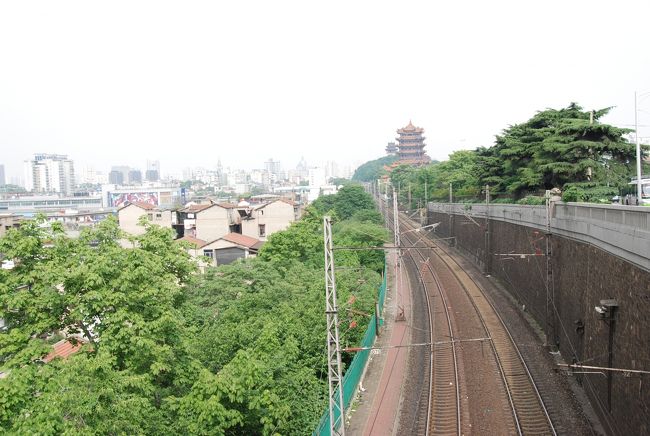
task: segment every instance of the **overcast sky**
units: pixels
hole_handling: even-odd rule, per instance
[[[22,162],[35,152],[68,153],[78,166],[91,164],[103,171],[118,163],[143,167],[147,158],[159,158],[163,172],[190,166],[212,167],[220,157],[225,166],[259,168],[270,156],[292,169],[302,155],[311,163],[327,160],[343,162],[364,161],[382,156],[384,147],[409,120],[426,130],[428,155],[441,161],[454,150],[488,146],[503,128],[530,118],[538,109],[563,107],[574,101],[589,109],[617,106],[605,121],[618,125],[634,124],[634,91],[650,92],[650,2],[634,1],[465,1],[461,2],[297,1],[243,1],[205,2],[123,1],[5,1],[0,4],[0,159],[10,175],[22,173]],[[639,124],[650,126],[650,96],[639,104]],[[640,135],[650,136],[650,127],[643,127]]]

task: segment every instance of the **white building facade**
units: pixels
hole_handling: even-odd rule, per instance
[[[75,184],[74,162],[65,155],[45,154],[35,154],[33,159],[24,162],[24,166],[25,186],[26,190],[36,192],[51,192],[62,193],[66,195],[72,194]]]

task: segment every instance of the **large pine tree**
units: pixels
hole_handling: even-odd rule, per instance
[[[600,119],[609,112],[611,107],[595,111],[585,111],[576,102],[563,109],[549,109],[539,112],[527,122],[512,126],[498,135],[494,147],[477,149],[479,177],[482,184],[491,184],[497,191],[506,192],[519,196],[529,191],[564,187],[566,183],[591,182],[620,186],[626,183],[634,165],[635,147],[623,137],[631,130],[600,123]]]

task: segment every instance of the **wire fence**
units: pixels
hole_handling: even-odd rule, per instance
[[[348,409],[353,400],[370,355],[370,349],[358,351],[347,369],[343,378],[343,390],[344,408]],[[376,315],[372,315],[363,338],[359,347],[371,347],[374,343],[377,333],[376,328],[377,324]],[[311,435],[315,436],[330,436],[330,425],[329,406],[323,414],[318,425]],[[386,295],[387,274],[386,263],[384,269],[383,280],[378,290],[377,300],[378,308],[378,314],[382,313]],[[383,320],[380,316],[380,325],[383,324]],[[338,397],[338,390],[335,396]],[[334,417],[338,419],[338,415]]]

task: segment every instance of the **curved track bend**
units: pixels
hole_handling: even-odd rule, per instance
[[[450,255],[446,250],[417,230],[420,226],[401,214],[401,235],[404,257],[409,258],[418,266],[419,278],[426,297],[432,346],[429,372],[421,375],[428,379],[428,391],[422,390],[418,403],[421,410],[416,415],[421,418],[414,428],[418,434],[432,435],[436,434],[483,434],[556,435],[555,429],[529,370],[503,321],[481,289]]]

